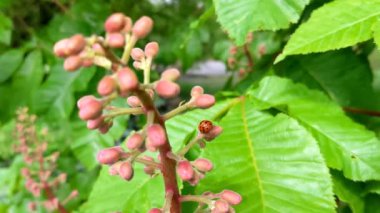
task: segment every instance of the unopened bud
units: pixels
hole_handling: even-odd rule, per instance
[[[117,162],[121,157],[121,150],[117,148],[113,147],[111,148],[105,149],[98,152],[97,157],[98,162],[102,164],[112,164]]]
[[[209,108],[215,104],[215,100],[214,96],[207,94],[203,94],[201,95],[195,99],[195,103],[194,103],[196,107],[203,109],[205,109]]]
[[[134,107],[139,107],[141,106],[141,102],[137,96],[130,96],[127,98],[127,102],[129,106]]]
[[[124,27],[125,23],[125,18],[124,14],[120,13],[115,13],[110,16],[109,16],[105,22],[104,27],[107,32],[117,32],[121,31]]]
[[[152,29],[153,25],[153,21],[150,17],[144,16],[142,17],[136,21],[136,22],[133,26],[132,30],[132,34],[138,38],[141,39],[145,37],[149,34]]]
[[[216,202],[215,200],[213,211],[212,209],[212,213],[228,213],[230,208],[228,203],[226,201],[222,200],[217,200]]]
[[[82,66],[82,61],[81,57],[77,55],[72,55],[74,56],[70,56],[65,59],[64,64],[64,69],[67,71],[74,71],[78,69]]]
[[[87,123],[87,128],[90,129],[96,129],[103,125],[104,123],[104,117],[99,117],[97,118],[92,120],[88,120]]]
[[[28,205],[28,210],[31,211],[36,211],[37,207],[36,203],[34,202],[29,202]]]
[[[69,55],[72,55],[77,54],[83,50],[86,45],[86,41],[83,35],[78,34],[73,36],[72,36],[69,40],[67,44],[67,50]]]
[[[112,126],[113,124],[113,122],[111,121],[107,123],[103,123],[99,128],[99,132],[102,134],[106,134]]]
[[[85,106],[89,103],[94,100],[97,100],[96,97],[95,97],[91,95],[86,95],[88,96],[84,96],[80,98],[77,102],[77,107],[80,109]]]
[[[204,136],[205,140],[210,141],[214,139],[221,134],[223,130],[222,127],[218,126],[213,126],[213,127],[210,132],[209,131],[206,135],[205,133]]]
[[[134,150],[140,148],[144,140],[144,139],[141,134],[137,133],[134,133],[133,135],[129,137],[126,143],[127,148],[131,150]]]
[[[152,124],[152,125],[148,127],[147,132],[148,137],[151,145],[156,148],[161,146],[165,144],[167,139],[165,131],[161,125],[157,124]]]
[[[181,179],[185,181],[188,181],[192,179],[194,175],[194,171],[190,162],[185,160],[184,161],[180,161],[177,166],[177,172]]]
[[[113,48],[119,48],[124,47],[125,43],[125,39],[123,35],[124,34],[118,33],[110,33],[109,35],[108,33],[107,39],[107,41],[106,39],[108,45]]]
[[[133,48],[131,52],[131,56],[133,59],[133,60],[137,61],[141,61],[145,56],[144,51],[142,49],[138,48]]]
[[[145,142],[145,146],[147,150],[149,150],[151,152],[156,152],[158,148],[158,147],[152,145],[151,140],[150,142],[149,138],[146,138]]]
[[[114,176],[119,174],[119,171],[120,165],[123,163],[119,161],[120,162],[117,162],[113,164],[110,167],[108,173],[109,171],[109,175]]]
[[[231,205],[237,205],[242,202],[242,197],[237,193],[233,191],[229,190],[223,190],[220,194],[220,198],[226,201]]]
[[[102,78],[98,85],[97,90],[100,95],[105,96],[112,94],[115,90],[117,86],[115,80],[110,76],[106,76]]]
[[[79,115],[79,117],[83,120],[90,120],[97,119],[102,113],[103,107],[102,102],[95,99],[90,99],[84,106],[80,108]]]
[[[96,44],[93,44],[92,48],[95,53],[95,54],[103,56],[104,54],[105,56],[105,51],[103,47],[98,43],[94,43]]]
[[[208,172],[212,170],[213,169],[213,165],[208,159],[202,158],[198,158],[200,159],[196,159],[193,163],[194,167],[198,170],[202,172]]]
[[[143,66],[141,62],[139,61],[134,61],[133,63],[133,67],[137,69],[143,69]]]
[[[156,42],[149,42],[145,47],[144,51],[146,56],[151,58],[155,57],[158,53],[159,49],[159,44]]]
[[[134,172],[132,167],[131,163],[127,162],[124,162],[120,165],[119,172],[120,177],[121,177],[126,180],[131,180],[133,177]]]
[[[137,77],[133,71],[131,69],[127,68],[123,68],[117,72],[117,76],[119,85],[119,87],[122,93],[128,92],[134,90],[138,88],[138,81]]]
[[[158,95],[163,98],[171,98],[175,97],[180,93],[180,89],[179,85],[173,82],[165,80],[161,80],[156,84],[155,89]]]
[[[180,76],[180,71],[178,69],[174,68],[172,68],[165,70],[161,75],[161,79],[169,81],[176,81]]]
[[[21,170],[21,174],[24,176],[29,177],[30,176],[30,172],[28,168],[22,168]]]
[[[203,94],[204,94],[204,89],[200,86],[194,86],[191,91],[191,97],[197,98],[198,97]]]
[[[129,33],[131,31],[132,27],[132,19],[129,17],[125,17],[125,25],[122,31],[122,32],[127,33]]]
[[[151,209],[150,209],[148,213],[163,213],[163,211],[161,209],[157,208],[153,208]]]
[[[67,45],[69,41],[69,39],[63,39],[55,43],[53,50],[55,55],[59,57],[66,57],[67,55]]]
[[[81,66],[84,67],[88,67],[92,66],[94,62],[92,58],[84,58],[83,60],[82,58],[82,62]]]

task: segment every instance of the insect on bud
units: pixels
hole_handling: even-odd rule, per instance
[[[155,57],[158,53],[159,49],[159,44],[156,42],[149,42],[145,47],[144,51],[146,56],[150,58],[151,58]]]
[[[190,162],[185,160],[184,161],[180,161],[177,166],[177,172],[181,179],[185,181],[187,181],[191,180],[194,176],[194,171]]]
[[[194,103],[196,107],[203,109],[205,109],[209,108],[215,104],[215,100],[214,96],[207,94],[203,94],[199,96],[195,99],[195,103]]]
[[[164,80],[170,81],[174,81],[178,80],[178,79],[180,76],[180,71],[178,69],[174,68],[172,68],[165,70],[161,75],[161,79]]]
[[[123,35],[124,34],[118,33],[109,33],[107,36],[106,41],[109,46],[113,48],[119,48],[124,47],[125,43],[125,39]]]
[[[155,89],[158,95],[163,98],[172,98],[177,96],[180,92],[180,88],[177,84],[170,81],[165,80],[161,80],[155,85]]]
[[[86,41],[83,35],[78,34],[76,35],[75,35],[70,38],[69,39],[67,43],[67,53],[70,55],[78,54],[80,52],[84,49],[86,45]]]
[[[63,39],[55,43],[53,50],[55,55],[59,57],[66,57],[67,55],[67,45],[69,41],[69,39]]]
[[[223,190],[220,194],[220,198],[226,201],[231,205],[237,205],[242,202],[242,197],[237,193],[233,191],[229,190]]]
[[[213,165],[208,159],[202,158],[198,158],[200,159],[196,159],[193,163],[194,167],[198,170],[202,172],[208,172],[212,170],[213,169]]]
[[[78,69],[82,66],[82,61],[81,57],[77,55],[72,55],[74,56],[70,56],[65,59],[64,64],[64,69],[67,71],[74,71]]]
[[[149,126],[147,130],[148,140],[149,138],[150,144],[150,145],[157,148],[165,144],[166,142],[166,135],[165,131],[161,125],[157,124],[152,124],[154,125]]]
[[[105,22],[104,27],[106,31],[110,33],[111,32],[117,32],[121,31],[124,27],[126,22],[124,14],[120,13],[115,13],[110,16],[109,16]]]
[[[132,34],[138,38],[139,39],[141,39],[145,37],[149,34],[152,29],[153,25],[153,20],[150,18],[146,16],[144,16],[137,20],[132,29]]]
[[[106,96],[112,94],[115,90],[117,86],[115,80],[110,76],[106,76],[102,78],[98,85],[97,89],[98,93],[102,96]]]
[[[134,171],[132,167],[131,163],[127,162],[122,162],[119,169],[119,173],[120,177],[121,177],[126,180],[131,180],[133,177]]]
[[[113,164],[117,162],[120,159],[122,151],[118,148],[114,147],[106,149],[105,149],[98,152],[97,157],[98,162],[102,164]]]
[[[136,61],[141,61],[145,56],[144,51],[142,49],[138,48],[133,48],[131,52],[131,57]]]
[[[122,93],[128,92],[136,89],[137,87],[138,89],[138,81],[137,77],[133,71],[128,68],[122,68],[124,69],[120,69],[117,73],[117,77],[119,85],[119,87]]]
[[[141,134],[137,133],[135,133],[130,137],[129,137],[126,143],[127,148],[131,150],[134,150],[140,148],[144,140],[144,139]]]

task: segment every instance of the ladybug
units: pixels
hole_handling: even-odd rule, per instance
[[[198,128],[201,133],[206,134],[210,132],[213,127],[213,125],[211,121],[207,120],[202,120],[199,124]]]

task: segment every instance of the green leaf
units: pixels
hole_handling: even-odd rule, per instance
[[[332,177],[333,180],[334,192],[339,198],[341,200],[349,204],[350,207],[353,212],[354,213],[363,213],[364,211],[365,203],[364,199],[360,196],[363,190],[360,184],[349,180],[343,177],[343,175],[339,172],[335,170],[331,170]]]
[[[2,43],[6,45],[10,45],[11,41],[12,32],[13,26],[12,20],[6,16],[2,13],[0,13],[0,43]]]
[[[220,124],[225,131],[214,141],[207,144],[203,157],[210,159],[214,165],[214,170],[206,175],[197,188],[198,194],[205,191],[219,192],[225,189],[230,189],[242,194],[243,202],[235,208],[238,213],[265,212],[334,212],[334,201],[332,191],[332,185],[329,173],[316,142],[308,132],[293,119],[283,114],[279,114],[274,117],[266,113],[256,111],[251,101],[243,100],[242,102],[234,106],[222,120]]]
[[[338,0],[327,4],[316,10],[313,13],[308,21],[300,26],[291,37],[289,41],[286,45],[283,52],[276,60],[276,63],[289,55],[311,53],[337,49],[350,46],[363,41],[369,40],[372,36],[372,27],[376,22],[380,14],[380,0],[354,0]]]
[[[168,133],[169,137],[169,141],[170,141],[174,151],[178,150],[187,142],[192,138],[190,137],[197,132],[200,121],[205,120],[209,120],[213,121],[220,118],[223,114],[227,112],[232,105],[234,104],[235,100],[230,100],[226,101],[220,102],[214,106],[206,110],[201,109],[197,109],[175,117],[171,119],[166,122],[166,126]]]
[[[24,51],[21,49],[13,49],[15,50],[10,50],[0,55],[0,74],[1,72],[0,79],[0,83],[1,83],[7,80],[16,70],[20,65],[23,59]]]
[[[380,196],[372,194],[366,197],[365,210],[366,213],[380,213]]]
[[[129,182],[122,179],[118,176],[112,176],[108,174],[108,168],[104,166],[98,179],[95,184],[87,202],[80,208],[80,212],[87,213],[99,213],[120,211],[124,213],[133,213],[148,212],[151,208],[156,207],[161,208],[164,202],[164,189],[162,177],[158,176],[152,178],[143,172],[143,167],[136,163],[135,169],[134,178]]]
[[[214,0],[214,4],[218,18],[218,20],[227,31],[232,38],[235,39],[237,45],[241,45],[245,43],[246,36],[250,32],[258,30],[276,30],[289,27],[290,23],[296,23],[298,20],[304,8],[309,2],[309,0],[284,0],[280,1],[274,0],[233,0],[235,1],[227,0]]]
[[[371,182],[367,182],[366,185],[366,193],[375,193],[380,195],[380,182],[378,181],[369,181]]]
[[[13,153],[13,149],[12,145],[15,141],[15,140],[12,133],[13,133],[16,125],[15,122],[15,120],[12,120],[7,123],[1,126],[0,127],[0,158],[6,159]]]
[[[378,19],[375,24],[374,24],[372,28],[373,32],[374,41],[378,47],[379,49],[380,47],[380,22]]]
[[[277,77],[267,77],[261,81],[259,87],[253,90],[251,94],[261,106],[262,109],[274,107],[288,114],[292,117],[296,119],[310,131],[318,141],[321,150],[329,167],[343,171],[345,177],[354,180],[364,181],[373,179],[380,180],[380,142],[376,137],[374,133],[366,129],[361,125],[352,121],[348,116],[346,116],[339,106],[327,98],[325,95],[318,91],[310,90],[303,85],[299,84],[295,84],[289,80]]]
[[[339,103],[340,105],[367,109],[380,109],[380,99],[376,93],[372,85],[373,79],[372,72],[367,60],[359,57],[350,49],[343,49],[345,50],[333,51],[324,53],[301,56],[293,56],[275,66],[276,73],[282,76],[288,77],[297,82],[303,83],[310,88],[322,90],[333,100]]]

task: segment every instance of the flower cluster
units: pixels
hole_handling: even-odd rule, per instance
[[[48,143],[44,140],[40,141],[40,137],[46,137],[47,133],[47,129],[43,129],[41,133],[37,132],[35,124],[36,120],[36,115],[28,115],[28,108],[22,108],[17,111],[16,135],[20,143],[14,147],[15,151],[22,154],[26,166],[21,170],[21,174],[26,178],[25,185],[26,189],[36,198],[44,194],[46,199],[28,203],[28,207],[30,211],[36,211],[38,203],[39,204],[49,211],[55,211],[57,210],[61,213],[68,212],[63,206],[78,195],[77,190],[73,190],[64,200],[60,201],[54,192],[59,189],[59,185],[66,182],[66,174],[62,173],[56,174],[56,162],[59,156],[59,152],[55,152],[49,155],[44,155],[48,147]]]
[[[202,87],[194,86],[191,91],[191,98],[176,108],[164,114],[160,113],[154,104],[154,100],[157,96],[164,99],[169,99],[178,96],[180,92],[180,86],[175,82],[180,76],[180,71],[174,68],[169,68],[163,71],[157,80],[152,81],[150,75],[152,64],[159,51],[159,44],[155,42],[148,42],[143,49],[135,47],[136,42],[149,34],[153,27],[153,20],[145,16],[140,18],[133,24],[130,18],[120,13],[115,13],[106,20],[104,26],[106,33],[105,37],[94,35],[86,38],[82,35],[75,35],[70,38],[64,39],[56,43],[54,51],[57,56],[65,58],[64,67],[67,71],[72,71],[91,65],[95,65],[103,67],[110,71],[98,83],[97,91],[100,96],[99,99],[91,95],[82,97],[77,103],[79,110],[79,117],[86,122],[89,129],[97,129],[102,133],[107,133],[112,126],[113,119],[118,116],[132,114],[136,115],[141,114],[146,115],[146,124],[138,131],[132,132],[120,146],[111,147],[100,151],[97,155],[97,159],[100,164],[109,165],[109,175],[117,175],[126,180],[132,180],[134,173],[134,164],[139,163],[144,165],[144,170],[147,175],[162,174],[165,185],[165,205],[161,208],[154,208],[149,212],[180,212],[180,203],[186,201],[198,201],[201,209],[207,209],[214,212],[232,212],[230,206],[240,203],[241,198],[235,200],[231,203],[233,199],[223,198],[221,194],[215,194],[209,193],[201,196],[189,197],[181,196],[178,189],[177,176],[182,180],[188,182],[192,185],[196,185],[206,174],[212,170],[213,165],[208,159],[200,158],[190,162],[186,159],[185,155],[195,144],[203,148],[206,141],[211,141],[222,132],[222,128],[214,125],[210,122],[207,127],[207,131],[200,131],[196,137],[179,151],[174,153],[169,142],[165,126],[165,122],[176,115],[195,108],[206,109],[212,107],[216,101],[213,95],[205,94]],[[128,106],[124,107],[117,107],[112,105],[112,101],[117,98],[125,98]],[[123,53],[120,58],[111,50],[115,48],[123,48]],[[138,72],[142,72],[142,81],[140,82],[136,74]],[[128,66],[130,58],[134,59],[131,63],[136,70]],[[200,202],[199,198],[203,198],[209,202]],[[226,204],[223,210],[221,203]]]

